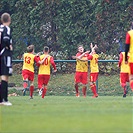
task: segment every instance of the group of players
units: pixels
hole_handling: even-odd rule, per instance
[[[30,93],[30,98],[32,99],[33,98],[34,86],[34,63],[35,61],[38,67],[39,67],[38,74],[38,84],[39,92],[43,98],[45,97],[47,90],[47,85],[49,81],[50,77],[50,65],[52,65],[54,69],[54,73],[55,72],[57,71],[55,63],[53,58],[49,53],[49,47],[45,46],[44,47],[43,54],[41,55],[37,54],[36,56],[34,53],[34,45],[31,44],[27,46],[27,53],[24,53],[23,58],[23,66],[22,70],[23,84],[23,93],[24,95],[28,86],[28,82],[30,81],[30,85],[29,89]],[[10,15],[7,13],[3,13],[1,17],[2,26],[1,24],[0,27],[0,43],[1,45],[0,50],[1,48],[0,55],[0,74],[1,78],[0,91],[0,105],[5,105],[9,106],[13,104],[8,101],[8,79],[12,74],[12,50],[13,52],[11,33],[10,27],[11,19]],[[79,90],[79,84],[81,83],[83,87],[82,88],[83,97],[86,97],[87,86],[88,82],[88,60],[90,60],[90,87],[92,91],[93,95],[93,99],[98,97],[96,86],[96,81],[98,78],[99,69],[98,66],[98,54],[96,53],[97,47],[97,46],[92,44],[90,45],[91,49],[91,52],[88,51],[84,52],[84,48],[82,45],[78,46],[78,52],[76,56],[72,56],[73,59],[76,59],[76,64],[75,83],[76,97],[80,97]],[[120,54],[119,67],[121,67],[121,71],[120,75],[121,85],[123,87],[124,91],[123,97],[126,97],[127,90],[126,89],[126,82],[130,82],[130,86],[132,91],[133,91],[133,22],[132,25],[131,30],[127,32],[126,37],[125,52],[121,52]],[[128,70],[130,71],[125,71]]]

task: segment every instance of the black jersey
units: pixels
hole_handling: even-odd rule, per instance
[[[5,51],[10,51],[10,46],[12,43],[11,35],[11,31],[10,27],[6,26],[0,25],[0,52],[1,56]]]

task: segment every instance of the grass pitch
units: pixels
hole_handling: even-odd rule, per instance
[[[38,133],[126,133],[133,132],[133,103],[131,95],[123,99],[121,96],[101,96],[95,99],[89,96],[85,98],[81,97],[78,98],[74,96],[47,96],[43,99],[39,96],[35,96],[33,100],[29,100],[29,96],[20,96],[18,97],[9,97],[9,101],[13,102],[13,106],[0,106],[0,133]]]

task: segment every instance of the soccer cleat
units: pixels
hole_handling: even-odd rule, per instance
[[[79,93],[76,93],[76,97],[80,97]]]
[[[4,105],[3,102],[0,102],[0,105]]]
[[[123,94],[123,98],[127,97],[126,96],[126,94]]]
[[[98,94],[94,95],[93,94],[92,98],[97,98],[98,96]]]
[[[33,99],[33,97],[30,97],[30,99]]]
[[[39,90],[39,94],[41,97],[42,93],[42,89]]]
[[[2,101],[3,105],[8,106],[12,106],[12,102],[11,104],[8,100],[7,102],[3,102]]]

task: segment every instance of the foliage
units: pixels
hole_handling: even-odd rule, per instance
[[[100,72],[98,73],[103,74],[109,74],[107,75],[115,74],[119,73],[118,62],[100,62],[98,63],[99,65],[99,70]],[[102,51],[99,55],[99,60],[118,60],[119,59],[117,55],[110,55],[112,54],[108,55],[104,53]]]
[[[9,12],[12,17],[12,22],[11,27],[13,30],[14,59],[23,54],[25,50],[27,42],[30,42],[34,44],[36,48],[36,51],[42,51],[44,45],[48,45],[52,51],[58,52],[59,51],[63,51],[67,50],[68,54],[66,59],[69,59],[72,53],[76,51],[78,45],[83,44],[87,50],[91,42],[96,43],[98,46],[100,51],[109,54],[117,54],[118,49],[117,41],[121,35],[124,43],[125,37],[125,32],[130,29],[130,24],[133,18],[133,7],[132,0],[116,0],[118,1],[110,0],[101,0],[97,1],[91,0],[81,0],[83,1],[75,0],[32,0],[0,0],[0,16],[4,12]]]

